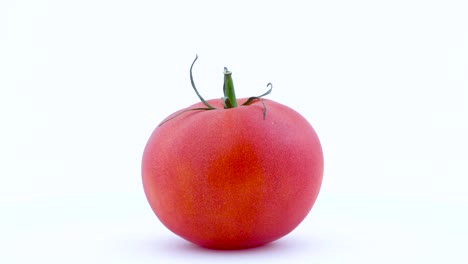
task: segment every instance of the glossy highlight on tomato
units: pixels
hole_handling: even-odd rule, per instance
[[[259,97],[239,99],[231,96],[229,89],[233,88],[230,72],[225,69],[229,79],[227,87],[225,78],[225,98],[205,101],[200,95],[201,102],[179,111],[170,116],[157,127],[149,138],[143,154],[142,165],[142,175],[144,191],[152,209],[161,222],[172,232],[189,241],[204,247],[219,249],[239,249],[259,246],[281,238],[297,227],[309,213],[318,196],[323,176],[323,157],[321,145],[317,134],[307,120],[294,110],[277,102]]]

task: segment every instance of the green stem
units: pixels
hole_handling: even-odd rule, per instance
[[[237,107],[237,103],[232,76],[232,72],[228,71],[228,70],[225,66],[224,71],[224,83],[223,88],[224,96],[223,98],[224,108],[232,108]]]

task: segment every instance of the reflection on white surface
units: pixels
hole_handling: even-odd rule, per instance
[[[47,201],[6,208],[1,224],[2,239],[0,244],[5,250],[0,259],[6,263],[22,260],[19,263],[41,260],[56,263],[63,261],[73,263],[83,261],[95,264],[99,261],[127,263],[137,260],[141,263],[152,263],[163,260],[173,263],[216,261],[256,263],[260,260],[278,263],[308,259],[330,263],[343,263],[343,261],[366,263],[390,263],[403,259],[419,262],[459,261],[465,259],[464,246],[468,233],[466,207],[455,207],[445,204],[428,204],[403,201],[349,197],[333,197],[325,193],[311,213],[299,227],[286,237],[262,247],[245,250],[226,251],[205,249],[190,243],[176,236],[162,226],[139,195],[130,193],[110,193],[104,197],[100,195],[92,195],[87,198],[77,197],[65,197],[60,201]]]

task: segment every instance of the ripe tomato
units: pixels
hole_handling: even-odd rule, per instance
[[[323,158],[321,146],[317,134],[307,120],[294,110],[276,102],[257,97],[251,104],[224,109],[222,100],[209,100],[193,105],[187,109],[201,109],[205,104],[214,108],[208,111],[192,110],[173,116],[154,130],[147,143],[142,159],[142,174],[144,190],[151,207],[162,223],[170,230],[184,239],[204,247],[222,249],[238,249],[258,246],[275,240],[289,233],[304,219],[311,209],[318,195],[322,180],[323,170]],[[238,99],[241,104],[249,99]]]

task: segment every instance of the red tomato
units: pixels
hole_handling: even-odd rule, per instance
[[[223,102],[218,99],[206,101],[217,109],[207,111],[196,110],[186,112],[157,127],[151,135],[144,151],[142,163],[142,174],[144,190],[151,207],[162,223],[170,230],[184,239],[204,247],[220,249],[238,249],[258,246],[275,240],[289,233],[304,219],[311,209],[318,195],[322,180],[323,170],[323,158],[321,146],[317,134],[309,123],[300,114],[288,107],[271,100],[263,100],[267,111],[263,118],[264,105],[258,100],[250,105],[223,109]],[[202,102],[188,108],[203,107]],[[238,100],[245,103],[247,98]]]

